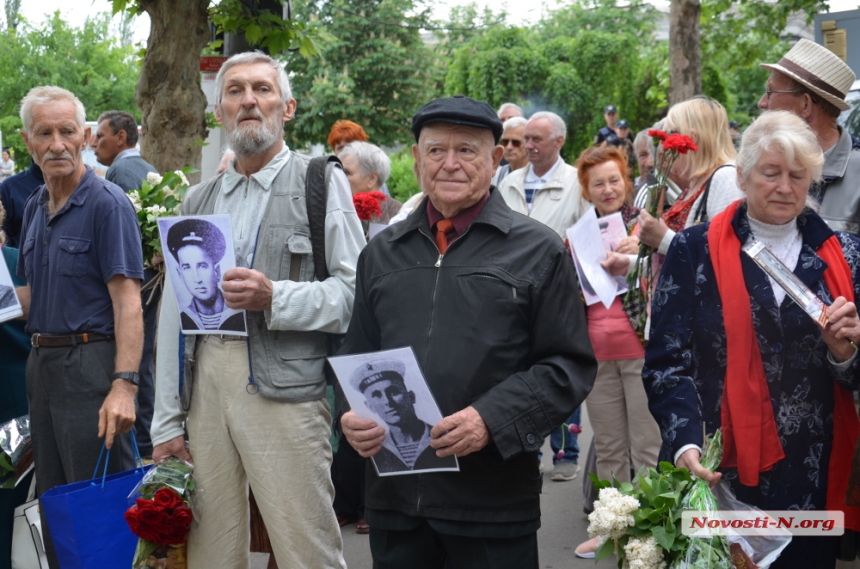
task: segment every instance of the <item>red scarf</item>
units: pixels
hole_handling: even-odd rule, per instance
[[[668,227],[676,233],[682,231],[685,227],[686,221],[695,202],[704,191],[705,185],[703,183],[691,196],[689,189],[684,191],[682,195],[676,200],[669,210],[663,213],[662,218]]]
[[[722,467],[737,467],[741,484],[748,486],[758,486],[760,472],[768,471],[785,456],[777,431],[762,359],[752,321],[752,311],[742,272],[740,242],[731,223],[742,200],[738,200],[712,219],[708,234],[708,243],[723,309],[723,316],[727,339],[727,365],[721,409],[721,419],[724,444]],[[833,443],[830,457],[826,509],[845,511],[845,527],[860,532],[860,508],[845,506],[845,500],[854,446],[860,431],[860,424],[850,391],[834,381],[834,410]],[[824,274],[824,281],[833,298],[842,296],[852,303],[854,299],[852,274],[844,257],[838,238],[834,234],[821,245],[816,253],[829,265]]]

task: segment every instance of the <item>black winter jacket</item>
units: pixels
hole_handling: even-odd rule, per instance
[[[359,353],[410,346],[444,417],[473,405],[488,426],[492,442],[482,450],[459,459],[461,471],[380,477],[368,463],[366,504],[369,509],[400,512],[409,516],[476,522],[518,522],[539,519],[541,481],[536,454],[546,436],[582,403],[592,388],[597,367],[590,342],[572,260],[556,233],[540,223],[512,211],[494,188],[476,220],[440,257],[426,216],[426,198],[407,219],[385,230],[370,242],[359,257],[354,313],[340,354]]]

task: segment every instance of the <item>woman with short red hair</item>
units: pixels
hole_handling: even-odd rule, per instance
[[[589,419],[594,432],[598,477],[605,480],[617,479],[629,483],[631,459],[634,469],[656,466],[661,442],[659,427],[649,412],[641,372],[644,362],[644,348],[623,308],[623,293],[618,295],[608,309],[600,302],[586,307],[588,333],[599,365],[594,386],[586,401]],[[598,218],[620,212],[629,234],[638,219],[639,210],[629,204],[633,188],[628,174],[627,157],[616,147],[593,147],[583,151],[576,164],[583,198],[594,205]],[[580,545],[575,551],[578,557],[593,558],[597,545],[596,538]],[[613,247],[619,253],[636,254],[639,241],[626,239]]]
[[[327,142],[335,154],[339,154],[343,147],[350,143],[355,141],[364,142],[368,141],[369,137],[361,126],[354,122],[347,120],[339,120],[333,126],[328,137]]]

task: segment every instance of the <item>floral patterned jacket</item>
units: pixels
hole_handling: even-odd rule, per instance
[[[746,254],[741,252],[743,276],[750,296],[754,326],[761,351],[778,430],[786,456],[769,472],[762,475],[756,490],[739,486],[736,469],[724,469],[724,479],[729,481],[741,500],[771,509],[819,509],[825,506],[828,463],[832,444],[834,380],[851,389],[856,389],[860,378],[860,356],[840,366],[831,363],[817,324],[787,296],[777,308],[768,278]],[[670,248],[656,288],[652,309],[652,327],[643,374],[650,410],[660,426],[663,442],[660,459],[672,461],[677,450],[688,444],[702,445],[704,433],[713,433],[721,424],[721,402],[726,366],[726,333],[721,302],[708,250],[707,237],[709,223],[687,229],[676,236]],[[794,273],[827,304],[833,301],[822,279],[826,264],[815,252],[833,233],[818,215],[807,209],[796,219],[804,242]],[[848,265],[852,270],[856,297],[860,300],[860,240],[852,235],[837,232]],[[746,206],[742,204],[731,223],[743,244],[751,237]]]

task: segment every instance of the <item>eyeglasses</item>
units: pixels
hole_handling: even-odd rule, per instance
[[[798,91],[794,90],[774,90],[766,89],[765,94],[767,100],[769,101],[770,99],[772,94],[777,93],[788,93],[797,95],[801,94]]]
[[[514,148],[520,148],[523,144],[523,140],[502,138],[499,144],[506,148],[510,143]]]

